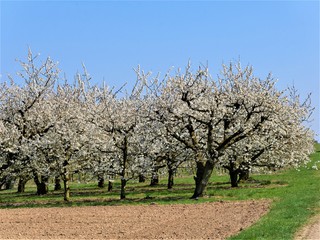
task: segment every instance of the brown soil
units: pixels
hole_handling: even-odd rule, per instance
[[[318,216],[313,217],[306,226],[303,227],[296,235],[295,240],[319,240],[320,238],[320,215],[316,215]]]
[[[35,208],[13,209],[0,209],[0,239],[224,239],[239,232],[253,224],[263,215],[269,210],[270,201],[254,201],[224,202],[194,204],[162,205],[116,206],[90,207],[56,208]]]

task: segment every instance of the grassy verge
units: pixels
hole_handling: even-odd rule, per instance
[[[312,162],[306,167],[302,167],[298,170],[290,170],[278,175],[270,176],[264,176],[263,179],[274,181],[275,180],[289,183],[282,188],[274,188],[266,192],[267,189],[259,190],[254,191],[253,196],[255,198],[265,197],[274,199],[270,212],[266,215],[256,224],[250,228],[229,239],[293,239],[295,232],[312,216],[320,213],[320,187],[319,183],[320,177],[320,171],[311,167],[316,165],[320,170],[320,145],[317,145],[316,153],[311,156]]]
[[[33,207],[95,206],[99,205],[146,204],[154,203],[161,204],[192,203],[211,202],[215,201],[265,199],[272,199],[273,201],[270,212],[261,219],[257,224],[235,236],[229,239],[292,239],[295,232],[301,226],[313,215],[320,212],[320,204],[319,200],[320,194],[319,184],[320,176],[320,170],[316,170],[311,167],[315,165],[320,169],[320,145],[317,145],[317,152],[311,156],[312,162],[306,167],[302,167],[298,170],[290,170],[268,175],[253,175],[254,181],[245,183],[241,183],[239,188],[231,188],[228,182],[228,176],[221,176],[213,175],[212,181],[207,190],[208,196],[197,201],[188,199],[193,193],[194,183],[192,177],[180,177],[175,179],[175,184],[173,190],[167,190],[166,185],[166,179],[161,179],[159,186],[151,187],[146,183],[139,183],[132,181],[128,183],[127,192],[127,199],[123,200],[119,200],[120,183],[115,181],[113,191],[107,193],[106,189],[101,189],[97,187],[97,183],[71,183],[71,202],[67,203],[63,201],[63,191],[50,191],[46,196],[39,196],[35,195],[36,190],[34,184],[28,183],[25,194],[17,194],[15,190],[10,190],[0,191],[0,208]],[[50,185],[50,190],[54,187]]]

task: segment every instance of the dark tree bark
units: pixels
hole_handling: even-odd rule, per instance
[[[231,185],[231,187],[238,187],[238,182],[239,182],[238,178],[240,171],[238,167],[237,169],[233,161],[229,161],[229,165],[224,166],[224,168],[228,170],[229,172],[230,179]]]
[[[8,176],[7,176],[4,183],[5,187],[6,190],[13,189],[15,181],[15,178]],[[0,188],[1,190],[1,186]]]
[[[190,198],[195,199],[196,199],[203,196],[206,190],[207,185],[212,174],[214,168],[214,164],[213,161],[207,160],[204,166],[203,167],[203,163],[199,164],[197,162],[197,175],[195,178],[196,185],[194,193],[192,197]]]
[[[114,181],[113,180],[109,180],[108,183],[108,192],[112,191],[113,187],[113,183]]]
[[[143,174],[140,174],[139,177],[139,183],[141,183],[145,182],[146,178]]]
[[[159,184],[159,176],[157,172],[158,171],[156,171],[152,173],[151,179],[150,186],[155,186]]]
[[[122,150],[123,156],[123,163],[121,175],[121,186],[120,195],[120,199],[124,199],[126,198],[125,189],[126,185],[128,180],[125,178],[126,174],[126,169],[128,158],[128,145],[127,136],[125,136],[123,142],[123,146]]]
[[[196,163],[196,176],[194,176],[195,184],[195,188],[193,196],[191,197],[192,199],[197,198],[202,196],[203,192],[201,189],[201,181],[203,177],[204,173],[204,167],[205,169],[204,163],[199,161],[199,162]]]
[[[48,185],[49,181],[49,177],[47,176],[43,176],[42,174],[41,179],[41,183],[40,187],[41,187],[39,192],[40,194],[38,195],[47,194],[49,190]]]
[[[69,178],[68,174],[64,174],[63,178],[64,190],[64,201],[70,201],[70,191],[69,182],[70,178]]]
[[[67,160],[65,160],[63,166],[64,166],[63,175],[64,192],[64,201],[70,201],[70,188],[69,183],[70,179],[70,175],[67,170],[67,168],[68,164],[69,164]]]
[[[174,184],[174,171],[171,169],[169,169],[168,172],[168,183],[167,187],[168,189],[172,189]]]
[[[61,183],[60,182],[61,180],[59,176],[55,177],[55,182],[54,191],[58,191],[62,189]]]
[[[105,186],[105,181],[104,177],[100,177],[102,176],[98,177],[98,187],[100,188],[104,188]]]
[[[238,172],[236,168],[236,170],[232,169],[229,169],[230,180],[231,182],[231,187],[238,187]]]
[[[17,192],[20,193],[24,193],[25,191],[25,186],[28,180],[26,178],[20,177],[18,183],[18,187]]]
[[[39,179],[39,175],[36,173],[34,173],[34,181],[37,187],[37,195],[44,195],[48,193],[48,182],[49,178],[47,176],[41,175]]]
[[[249,178],[249,170],[247,169],[240,169],[239,172],[239,177],[238,182],[243,181],[247,181]]]
[[[1,179],[0,182],[0,190],[1,190],[3,185],[5,184],[5,180],[3,179]]]
[[[127,182],[128,181],[124,178],[122,178],[121,181],[121,188],[120,199],[125,199],[126,197],[125,193],[125,189]]]

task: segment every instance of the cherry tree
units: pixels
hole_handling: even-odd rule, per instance
[[[165,125],[170,136],[184,145],[186,149],[193,150],[197,171],[195,178],[195,189],[192,199],[203,195],[214,168],[218,165],[222,165],[230,160],[226,155],[230,152],[235,151],[235,147],[245,142],[259,144],[267,126],[275,129],[279,128],[277,120],[287,116],[290,121],[294,121],[290,116],[288,103],[285,96],[275,88],[275,82],[270,75],[265,79],[260,79],[254,76],[252,67],[241,68],[240,64],[223,66],[222,75],[215,81],[210,76],[207,68],[200,68],[196,73],[192,73],[190,64],[186,69],[185,73],[178,72],[173,76],[167,75],[163,82],[156,78],[147,83],[147,88],[151,90],[153,95],[157,100],[153,108],[154,116]],[[310,148],[298,150],[308,152]],[[141,77],[145,83],[148,80]]]
[[[267,86],[269,86],[268,93],[273,93],[273,96],[278,96],[275,102],[271,102],[274,110],[263,114],[268,118],[257,133],[234,144],[231,148],[227,149],[224,155],[219,162],[225,168],[229,170],[232,187],[237,187],[238,181],[238,175],[242,175],[249,172],[253,167],[258,168],[265,168],[274,170],[286,167],[297,167],[309,161],[309,155],[313,150],[313,132],[308,128],[304,124],[309,118],[313,110],[311,106],[310,96],[303,102],[300,101],[299,96],[296,96],[296,92],[289,89],[283,92],[277,91],[274,86],[275,82],[269,77],[270,81]],[[260,99],[254,98],[255,111],[260,111],[262,106],[256,104],[260,103],[265,104],[268,99]],[[239,96],[238,88],[233,88],[234,95]],[[251,96],[248,93],[247,97]]]
[[[249,171],[253,168],[257,170],[261,169],[274,170],[289,167],[297,167],[304,164],[309,161],[309,155],[313,150],[313,134],[309,129],[305,129],[303,125],[297,126],[293,126],[284,121],[278,124],[278,130],[282,127],[282,131],[274,131],[275,127],[264,128],[263,133],[255,138],[247,139],[237,144],[231,149],[228,150],[224,156],[224,160],[221,160],[221,165],[229,171],[231,183],[231,187],[237,187],[239,181],[243,178],[248,178]],[[303,151],[299,150],[303,148]]]
[[[125,199],[125,188],[128,181],[129,180],[138,176],[148,169],[148,163],[144,153],[143,148],[145,141],[143,136],[142,136],[144,125],[141,119],[140,114],[143,104],[144,104],[141,98],[141,89],[138,84],[137,84],[130,93],[118,98],[116,93],[112,92],[106,87],[100,88],[100,94],[98,108],[95,112],[93,120],[97,128],[105,135],[104,139],[107,139],[106,146],[103,151],[108,154],[104,157],[106,170],[109,175],[117,175],[121,177],[121,187],[120,198]]]
[[[168,183],[167,185],[168,189],[172,189],[174,182],[174,176],[177,172],[179,167],[184,164],[191,159],[193,159],[193,153],[190,149],[186,149],[183,144],[178,141],[170,136],[164,125],[160,122],[155,120],[149,115],[144,119],[145,123],[144,125],[146,132],[142,133],[146,138],[144,142],[146,143],[145,154],[150,161],[151,173],[151,181],[150,185],[152,186],[157,184],[158,176],[160,170],[163,175],[167,174],[168,178]],[[162,170],[166,168],[166,171]]]
[[[45,165],[48,164],[48,167],[52,169],[56,177],[61,176],[64,184],[64,201],[70,201],[70,190],[69,183],[71,174],[81,171],[89,166],[92,159],[92,150],[93,146],[92,139],[92,125],[86,121],[86,118],[88,111],[86,99],[86,91],[84,87],[84,82],[79,74],[78,74],[74,83],[70,84],[66,82],[58,85],[55,95],[50,100],[55,106],[53,113],[56,119],[55,122],[54,127],[45,137],[40,140],[37,153],[42,155],[42,159],[46,159]]]
[[[38,55],[34,56],[29,48],[27,62],[19,61],[22,69],[17,75],[25,81],[21,86],[17,85],[10,75],[10,85],[7,85],[4,95],[2,95],[1,108],[1,119],[3,124],[7,130],[5,141],[1,143],[2,149],[2,157],[6,158],[8,162],[6,172],[11,169],[11,173],[20,178],[22,183],[26,182],[30,176],[34,177],[36,183],[38,188],[38,194],[47,193],[41,191],[43,184],[39,179],[37,169],[34,169],[30,163],[34,161],[33,156],[33,140],[44,135],[53,127],[53,123],[47,113],[42,107],[49,92],[51,92],[55,83],[58,78],[59,70],[57,66],[49,57],[43,63],[38,66],[37,61]]]

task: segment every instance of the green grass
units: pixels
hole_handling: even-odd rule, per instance
[[[270,212],[266,215],[256,224],[250,228],[229,239],[293,239],[295,233],[302,225],[306,223],[309,218],[316,214],[320,214],[320,186],[319,182],[320,178],[320,170],[312,170],[312,166],[316,165],[320,169],[320,147],[319,143],[316,147],[316,153],[312,154],[311,159],[312,160],[307,167],[302,167],[298,170],[289,170],[277,175],[258,177],[266,180],[286,182],[289,183],[283,187],[268,188],[262,189],[257,189],[251,194],[255,198],[269,198],[274,199]],[[250,191],[245,191],[237,195],[242,197],[244,200],[250,193]]]
[[[316,164],[320,170],[320,147],[318,143],[316,151],[311,157],[311,161],[307,167],[302,167],[298,170],[290,170],[279,172],[269,175],[252,175],[254,181],[240,184],[239,188],[230,188],[228,176],[220,176],[214,174],[207,189],[207,197],[202,198],[197,201],[189,199],[193,192],[194,184],[192,176],[187,176],[176,178],[174,187],[171,191],[166,189],[166,179],[161,179],[160,184],[154,187],[149,187],[148,182],[140,183],[133,181],[129,181],[127,187],[127,199],[119,201],[120,183],[115,180],[113,192],[109,192],[105,189],[101,189],[97,187],[97,183],[92,182],[88,183],[71,183],[71,202],[67,203],[63,201],[63,191],[50,191],[46,196],[39,196],[35,195],[36,189],[32,182],[27,184],[25,193],[19,194],[14,190],[4,190],[0,191],[0,208],[35,207],[60,207],[75,206],[148,204],[152,203],[163,204],[170,204],[185,203],[192,204],[205,202],[263,199],[272,199],[271,211],[263,217],[254,226],[229,239],[293,239],[294,233],[312,216],[320,213],[320,187],[319,183],[320,177],[320,171],[311,168]],[[49,189],[54,189],[52,184]]]

